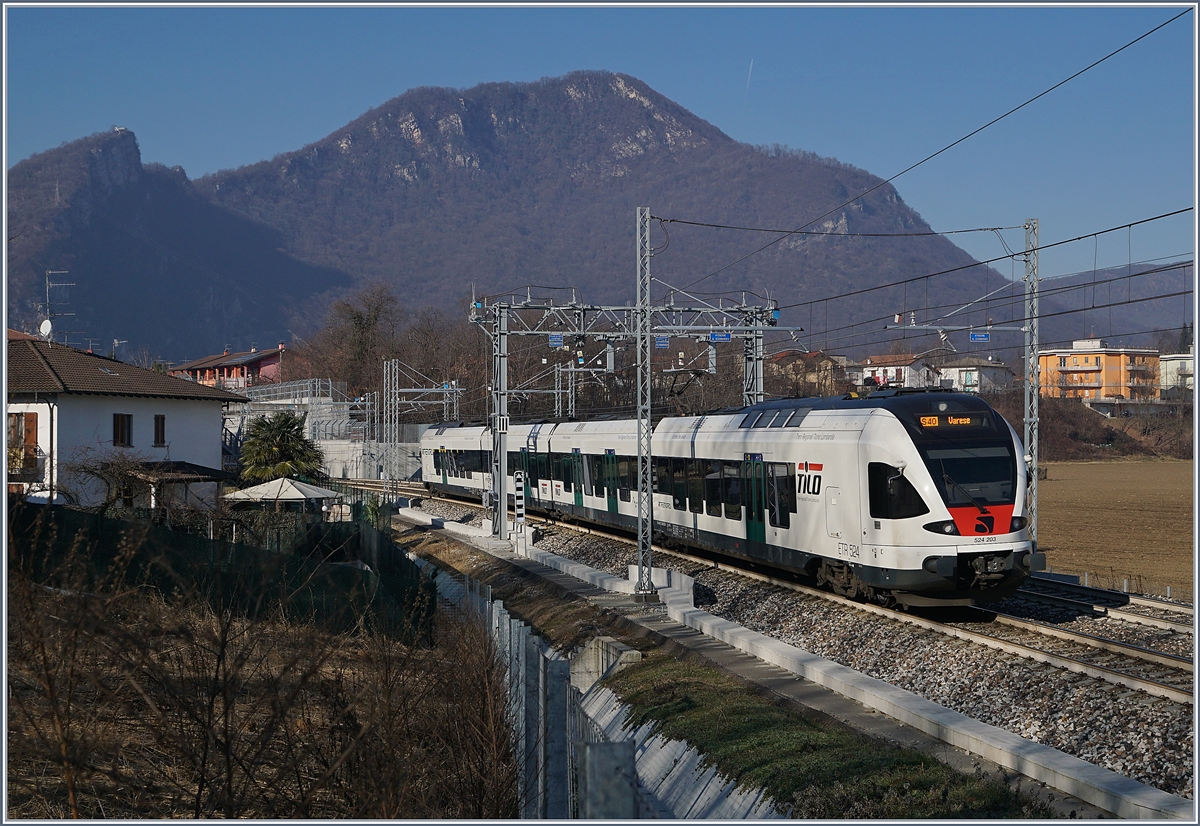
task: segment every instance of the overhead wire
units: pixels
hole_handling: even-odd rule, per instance
[[[851,323],[843,326],[821,331],[811,330],[815,334],[843,333],[831,339],[835,344],[864,335],[875,330],[860,331],[855,329],[869,325],[887,321],[893,317],[894,313],[889,314]],[[1116,276],[1108,282],[1124,281],[1145,276],[1187,268],[1193,265],[1193,261],[1181,261],[1137,272]],[[1082,283],[1050,288],[1038,291],[1041,298],[1051,298],[1080,290],[1086,290],[1090,284]],[[935,305],[930,309],[937,310],[963,306],[957,302]],[[1055,281],[1078,274],[1070,274],[1050,277],[1042,281]],[[931,319],[926,322],[926,326],[932,326],[950,315]],[[1020,288],[1020,282],[1012,282],[997,289]],[[1082,308],[1072,312],[1080,312],[1090,309],[1101,309],[1109,305],[1101,305],[1100,307]],[[1152,299],[1152,297],[1138,299],[1139,302]],[[930,334],[926,331],[919,331],[923,335]],[[1114,306],[1120,306],[1120,302],[1116,302]],[[1013,298],[1020,299],[1020,295]],[[1013,323],[1010,321],[1001,323]],[[988,325],[977,325],[983,327]]]
[[[786,305],[781,305],[778,309],[791,309],[826,300],[838,299],[865,293],[962,271],[982,264],[987,265],[1001,261],[1019,258],[1031,252],[1039,252],[1116,231],[1125,230],[1138,225],[1193,211],[1194,207],[1187,207],[1156,216],[1063,240],[1012,253],[1002,256],[952,268],[851,291],[834,296]]]
[[[998,232],[1004,230],[1020,229],[1020,226],[1000,227],[985,227],[943,231],[880,233],[810,231],[726,225],[678,219],[658,218],[660,224],[671,223],[709,228],[769,233],[780,233],[786,235],[799,235],[845,237],[922,237],[981,232]]]
[[[779,243],[786,238],[803,230],[889,184],[916,168],[941,155],[956,146],[1029,105],[1148,37],[1191,11],[1190,7],[1130,41],[1084,68],[1004,113],[928,156],[864,191],[847,201],[800,226],[787,235],[783,235],[726,265],[688,284],[682,289],[689,289],[697,284],[722,272]]]

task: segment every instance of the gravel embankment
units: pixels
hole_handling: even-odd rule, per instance
[[[927,698],[973,718],[1081,758],[1173,794],[1193,799],[1193,708],[1032,662],[1015,656],[842,607],[823,600],[748,580],[727,572],[685,565],[685,571],[696,579],[696,604],[709,612]],[[637,553],[624,543],[564,530],[545,536],[536,547],[624,577]],[[477,511],[447,503],[429,502],[425,510],[443,517],[468,522]],[[1105,637],[1113,625],[1103,620],[1077,620],[1069,625]],[[1134,628],[1129,636],[1158,639],[1151,647],[1164,649],[1157,632]],[[1190,639],[1185,653],[1191,655]]]

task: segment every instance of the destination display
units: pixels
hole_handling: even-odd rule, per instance
[[[991,427],[990,418],[983,412],[964,412],[933,415],[923,415],[918,418],[922,428],[947,427],[951,428],[960,427]]]

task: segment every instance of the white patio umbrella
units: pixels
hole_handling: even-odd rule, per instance
[[[284,502],[333,499],[342,495],[337,492],[287,478],[280,478],[236,492],[225,494],[224,499],[233,501]]]

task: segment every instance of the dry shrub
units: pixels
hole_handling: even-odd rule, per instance
[[[139,536],[125,536],[115,557],[98,566],[95,551],[77,536],[59,561],[39,567],[28,550],[49,544],[41,522],[30,535],[10,538],[8,636],[8,816],[28,818],[213,817],[491,818],[516,816],[516,772],[503,670],[484,628],[462,616],[438,615],[436,645],[413,648],[362,617],[343,631],[298,620],[269,594],[249,611],[244,600],[221,600],[177,578],[175,588],[149,586],[149,575],[137,569]]]

